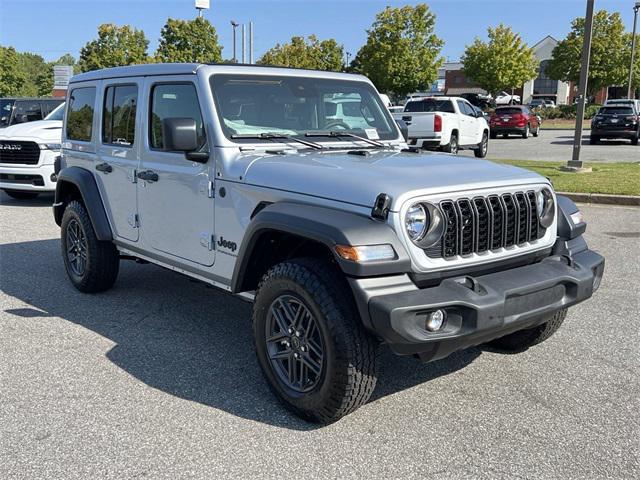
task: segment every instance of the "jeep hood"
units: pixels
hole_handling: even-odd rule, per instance
[[[244,179],[246,183],[369,207],[373,206],[375,198],[382,192],[392,197],[392,210],[398,210],[401,203],[415,196],[462,191],[475,189],[548,182],[544,177],[524,169],[469,157],[430,153],[405,153],[396,151],[374,152],[367,156],[354,155],[343,152],[330,152],[297,153],[288,155],[252,155],[244,159]]]
[[[29,140],[61,143],[62,133],[62,121],[56,120],[42,120],[13,125],[0,130],[0,139],[21,140]]]

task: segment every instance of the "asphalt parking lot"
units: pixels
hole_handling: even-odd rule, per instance
[[[506,159],[552,161],[566,161],[572,158],[574,132],[570,130],[541,130],[539,137],[530,137],[526,140],[513,134],[506,139],[499,137],[490,141],[487,158],[502,160]],[[589,131],[585,130],[581,150],[581,160],[588,162],[599,161],[606,162],[640,162],[640,146],[632,146],[628,140],[604,140],[596,145],[589,145]],[[462,151],[463,154],[473,156],[473,151]]]
[[[640,295],[640,209],[591,206],[582,207],[590,224],[587,236],[590,246],[606,256],[607,268],[602,287],[592,300],[572,309],[562,329],[550,341],[515,356],[474,348],[430,365],[382,352],[380,379],[372,402],[336,424],[321,428],[296,419],[278,404],[262,377],[252,351],[249,322],[250,304],[158,267],[124,262],[115,290],[90,297],[75,291],[66,279],[60,257],[58,231],[51,214],[51,197],[19,203],[1,196],[0,215],[0,478],[241,478],[589,478],[640,478]]]

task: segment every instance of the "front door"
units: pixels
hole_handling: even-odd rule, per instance
[[[140,223],[144,248],[153,250],[162,256],[190,261],[205,266],[213,265],[215,256],[214,238],[213,157],[205,164],[188,160],[184,153],[164,150],[162,120],[169,118],[190,118],[195,120],[198,129],[201,147],[199,151],[205,151],[208,147],[197,91],[192,77],[171,77],[164,82],[156,77],[149,79],[145,89],[145,102],[149,107],[149,114],[144,122],[146,126],[145,142],[137,175]]]
[[[97,160],[94,165],[95,175],[102,198],[109,200],[104,202],[107,214],[114,229],[115,236],[132,241],[137,241],[139,236],[137,213],[138,207],[137,203],[135,171],[137,167],[139,147],[141,143],[142,129],[137,127],[142,119],[138,111],[138,98],[142,88],[142,79],[127,79],[117,83],[103,82],[99,97],[102,104],[101,126],[99,135]]]

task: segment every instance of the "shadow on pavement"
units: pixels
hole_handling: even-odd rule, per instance
[[[54,193],[43,193],[39,195],[34,199],[20,200],[11,198],[6,194],[0,190],[0,205],[6,206],[17,207],[42,207],[51,206],[54,202]]]
[[[39,317],[59,317],[88,329],[116,343],[106,354],[110,361],[145,384],[172,395],[219,409],[240,417],[294,430],[312,430],[319,427],[305,422],[286,411],[270,391],[254,356],[250,326],[251,306],[240,299],[178,274],[152,265],[139,265],[123,260],[117,284],[110,292],[89,296],[77,292],[67,280],[60,256],[58,239],[0,245],[0,288],[7,294],[29,304],[28,308],[10,309],[5,312],[24,318]],[[380,357],[381,373],[372,401],[464,368],[482,353],[474,348],[434,363],[424,364],[412,358],[398,358],[385,349]]]

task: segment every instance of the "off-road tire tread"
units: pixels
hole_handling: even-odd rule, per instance
[[[119,254],[115,246],[111,241],[98,241],[89,216],[84,206],[80,201],[74,200],[68,204],[63,215],[61,233],[61,243],[63,259],[68,274],[74,286],[83,293],[96,293],[105,291],[111,288],[117,279],[119,268]],[[74,279],[74,275],[69,271],[66,259],[65,240],[66,226],[73,214],[81,224],[87,241],[88,251],[87,271],[79,282]]]
[[[563,309],[552,315],[546,322],[535,327],[518,331],[501,338],[491,341],[490,345],[499,349],[507,351],[516,352],[523,351],[548,339],[559,329],[566,317],[567,313],[567,309]]]
[[[356,308],[347,283],[336,268],[332,268],[328,261],[311,258],[301,258],[280,263],[271,268],[262,278],[257,289],[256,299],[264,285],[277,279],[285,278],[298,284],[311,295],[325,316],[326,323],[335,343],[337,378],[334,379],[329,400],[324,406],[316,411],[302,410],[285,401],[285,405],[296,414],[310,421],[326,424],[334,422],[357,409],[368,401],[375,389],[377,378],[377,370],[378,342],[359,322]],[[256,330],[257,324],[254,311],[253,327],[255,339],[261,338]]]

